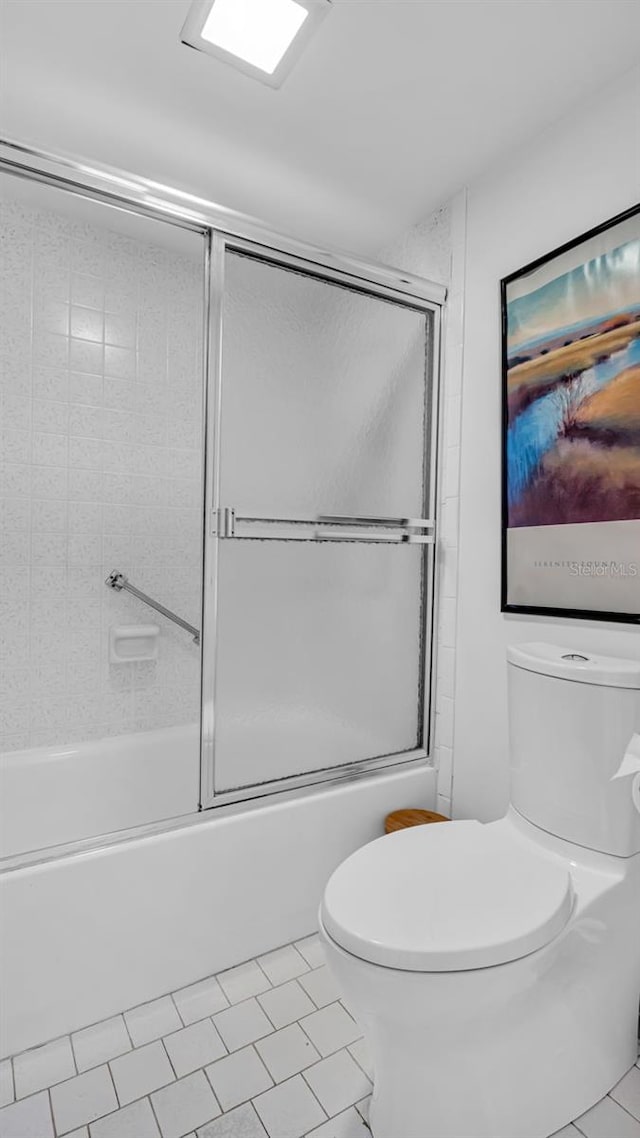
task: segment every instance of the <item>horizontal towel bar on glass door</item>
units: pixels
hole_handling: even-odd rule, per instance
[[[106,585],[118,591],[126,591],[192,635],[195,644],[200,644],[200,633],[198,629],[153,598],[130,583],[126,575],[114,569],[105,580]]]
[[[419,532],[426,530],[433,531],[435,522],[428,519],[355,515],[319,515],[314,518],[239,515],[231,506],[212,511],[212,533],[223,539],[250,540],[307,541],[334,541],[433,544],[434,540],[433,532],[427,533]]]

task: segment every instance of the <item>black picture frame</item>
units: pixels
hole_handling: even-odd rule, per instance
[[[508,301],[507,294],[509,285],[620,224],[640,214],[640,202],[554,249],[502,278],[500,284],[501,334],[501,565],[500,612],[630,624],[640,624],[640,612],[629,612],[535,604],[521,604],[510,602],[508,598],[508,490],[507,435],[509,424],[508,397]],[[638,576],[638,589],[640,598],[640,576]]]

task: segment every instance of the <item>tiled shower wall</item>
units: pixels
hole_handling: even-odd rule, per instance
[[[199,703],[199,651],[189,636],[135,600],[105,587],[104,579],[113,568],[127,573],[135,584],[199,627],[201,578],[202,260],[195,234],[193,257],[117,233],[118,215],[103,207],[106,228],[12,199],[7,185],[0,206],[1,273],[0,322],[2,465],[0,481],[0,690],[0,742],[3,750],[72,742],[197,720]],[[156,662],[109,664],[108,637],[112,624],[160,624],[160,655]]]

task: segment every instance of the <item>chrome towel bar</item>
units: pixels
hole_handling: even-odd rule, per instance
[[[261,516],[239,515],[233,507],[222,507],[212,513],[212,533],[222,539],[243,539],[301,541],[337,541],[424,544],[434,544],[434,520],[421,518],[368,516],[364,515],[319,515],[315,518],[286,516]]]
[[[118,591],[125,590],[162,615],[191,634],[195,643],[200,644],[200,633],[198,629],[130,583],[126,575],[114,569],[105,580],[106,585]]]

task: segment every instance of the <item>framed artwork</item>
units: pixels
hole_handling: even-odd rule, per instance
[[[640,623],[640,204],[501,280],[503,404],[502,443],[502,611]]]

